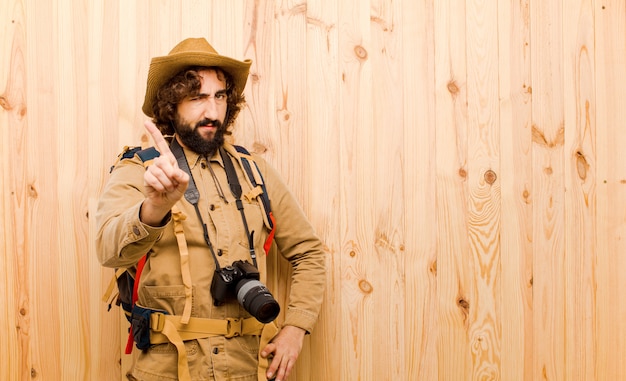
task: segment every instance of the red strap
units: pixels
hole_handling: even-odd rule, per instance
[[[275,219],[272,212],[270,210],[269,217],[272,223],[272,229],[269,234],[264,244],[264,250],[267,256],[269,253],[269,251],[274,238],[276,228],[276,224]]]
[[[147,256],[144,255],[137,264],[136,276],[134,281],[132,297],[131,304],[131,309],[133,305],[134,306],[138,298],[138,286],[140,281],[140,277],[144,267],[146,260]],[[133,346],[133,341],[132,323],[129,329],[129,334],[125,351],[125,354],[131,354]]]

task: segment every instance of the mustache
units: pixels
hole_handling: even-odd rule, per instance
[[[195,125],[195,128],[200,128],[198,127],[205,126],[210,124],[212,125],[218,129],[221,128],[222,124],[219,120],[212,120],[207,118],[199,122]]]

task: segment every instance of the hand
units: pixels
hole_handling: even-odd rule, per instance
[[[286,381],[302,349],[304,337],[306,332],[302,329],[294,326],[284,326],[272,341],[261,351],[261,356],[266,358],[273,353],[273,358],[266,374],[267,378],[270,379],[275,376],[275,381]]]
[[[167,142],[156,126],[152,121],[147,120],[144,124],[145,128],[151,135],[160,154],[146,170],[144,177],[144,185],[146,192],[146,198],[141,208],[140,217],[141,221],[152,226],[158,226],[163,219],[171,209],[183,196],[189,182],[189,176],[186,172],[179,168],[175,157],[171,151]]]

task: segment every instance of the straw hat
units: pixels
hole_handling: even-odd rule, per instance
[[[196,66],[212,66],[219,67],[230,74],[233,78],[235,89],[241,94],[244,90],[252,60],[239,61],[219,54],[204,38],[189,38],[184,40],[174,47],[167,56],[156,57],[151,60],[148,75],[146,93],[142,110],[149,117],[153,117],[152,105],[155,100],[158,89],[178,73],[187,67]]]

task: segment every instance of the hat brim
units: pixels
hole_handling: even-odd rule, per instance
[[[150,117],[154,117],[152,107],[156,97],[158,90],[162,86],[178,73],[186,68],[194,66],[218,67],[231,75],[237,92],[241,94],[245,87],[252,61],[248,59],[241,61],[217,54],[208,52],[190,52],[182,52],[160,57],[153,58],[151,62],[148,74],[146,94],[142,108],[143,112]]]

